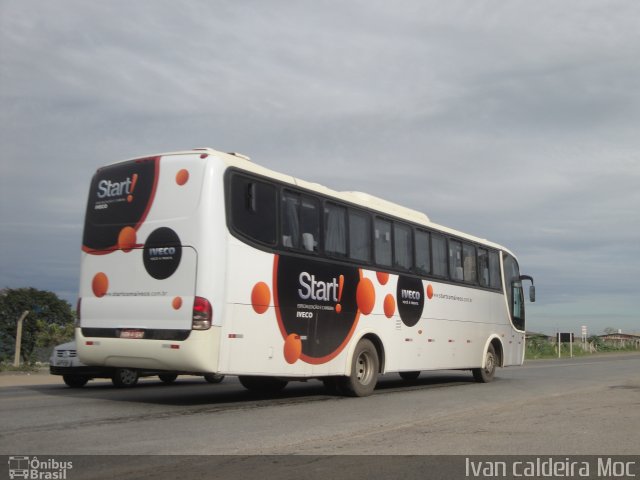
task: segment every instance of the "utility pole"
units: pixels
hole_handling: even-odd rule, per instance
[[[26,309],[22,314],[17,323],[16,338],[16,342],[14,362],[14,367],[19,367],[20,363],[21,346],[22,336],[22,330],[23,322],[29,313]]]

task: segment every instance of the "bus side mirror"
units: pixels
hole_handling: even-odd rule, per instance
[[[531,303],[535,302],[535,288],[534,284],[533,277],[532,277],[528,275],[520,275],[520,281],[525,280],[531,281],[531,285],[529,289],[529,297]]]

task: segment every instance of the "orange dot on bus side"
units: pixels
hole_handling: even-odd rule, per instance
[[[109,283],[107,275],[102,272],[98,272],[93,278],[92,283],[92,288],[93,292],[96,297],[103,297],[107,293],[108,289]]]
[[[284,356],[287,363],[292,364],[296,362],[300,358],[302,351],[302,342],[299,335],[295,334],[289,334],[285,340],[284,347]]]
[[[357,287],[356,294],[356,299],[357,305],[360,311],[365,315],[370,314],[373,310],[375,303],[375,289],[370,279],[366,278],[362,278],[359,282]]]
[[[427,295],[428,299],[432,299],[433,295],[433,288],[431,284],[430,283],[427,287]]]
[[[381,285],[386,285],[389,279],[389,273],[383,272],[376,272],[376,274],[378,281]]]
[[[252,289],[251,297],[251,301],[254,311],[259,314],[266,312],[269,306],[271,297],[270,290],[267,284],[263,282],[258,282]]]
[[[176,177],[176,183],[181,186],[185,184],[186,184],[189,179],[189,174],[188,170],[184,169],[182,169],[177,172]]]
[[[127,226],[122,229],[119,234],[118,239],[118,248],[125,252],[129,252],[135,247],[137,238],[136,237],[136,232],[134,228]]]
[[[393,296],[394,295],[388,294],[385,296],[384,303],[384,312],[387,318],[391,318],[394,315],[396,306],[395,300]]]
[[[175,297],[172,302],[172,306],[175,310],[179,310],[182,306],[183,302],[182,298],[178,296],[179,297]]]

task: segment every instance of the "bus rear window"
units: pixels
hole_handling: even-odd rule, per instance
[[[87,251],[116,249],[118,242],[118,237],[123,227],[137,228],[144,220],[153,201],[157,184],[159,158],[148,158],[122,163],[99,169],[92,179],[86,211],[83,239],[83,249]]]

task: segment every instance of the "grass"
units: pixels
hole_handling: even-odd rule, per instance
[[[583,344],[579,342],[573,344],[573,356],[578,357],[587,356],[601,353],[618,352],[639,352],[637,348],[631,345],[621,346],[600,341],[601,342],[593,342],[586,344],[586,349],[583,348]],[[546,359],[557,358],[558,354],[556,344],[549,341],[545,338],[539,338],[535,337],[527,340],[525,356],[525,359]],[[570,345],[563,342],[561,354],[562,358],[570,356]]]
[[[16,367],[13,364],[13,362],[0,362],[0,372],[20,372],[31,373],[39,371],[43,364],[37,363],[29,363],[25,364],[21,363],[20,366]]]

